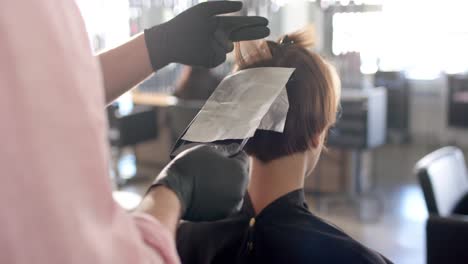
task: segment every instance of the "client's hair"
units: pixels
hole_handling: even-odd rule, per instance
[[[289,108],[283,133],[263,130],[257,130],[254,136],[249,141],[245,147],[247,153],[263,162],[267,162],[291,154],[305,151],[318,146],[321,134],[334,124],[339,101],[340,86],[335,69],[319,55],[307,49],[313,42],[313,35],[310,29],[292,33],[284,36],[278,42],[268,41],[262,43],[263,51],[259,47],[257,52],[252,53],[247,56],[241,48],[243,44],[236,45],[235,51],[237,70],[262,67],[288,67],[296,69],[286,85],[289,104]]]

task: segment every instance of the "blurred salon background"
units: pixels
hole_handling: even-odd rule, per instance
[[[339,121],[328,137],[328,150],[323,154],[316,170],[306,181],[308,203],[313,212],[342,228],[361,242],[372,247],[397,263],[426,263],[468,241],[468,221],[457,214],[468,213],[457,210],[468,192],[468,178],[464,156],[468,149],[468,15],[468,1],[457,0],[244,0],[243,14],[265,16],[270,20],[271,38],[311,25],[315,33],[315,50],[326,58],[338,69],[343,89],[341,101],[342,113]],[[215,69],[193,68],[172,63],[108,106],[110,151],[113,159],[109,167],[115,186],[115,198],[129,210],[138,204],[149,183],[167,162],[173,145],[218,84],[232,69],[232,58]],[[85,21],[91,48],[96,52],[113,47],[149,27],[166,21],[201,0],[77,0]]]

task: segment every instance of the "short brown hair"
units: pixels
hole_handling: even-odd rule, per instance
[[[333,68],[319,55],[306,48],[314,41],[310,36],[310,32],[300,31],[281,37],[279,42],[265,41],[271,56],[247,63],[238,44],[235,50],[238,70],[261,67],[290,67],[296,69],[286,86],[289,103],[289,108],[283,133],[263,130],[257,130],[255,134],[249,141],[245,147],[247,153],[263,162],[267,162],[291,154],[305,151],[318,146],[320,134],[329,128],[335,122],[339,95],[339,84],[336,79],[337,75]]]

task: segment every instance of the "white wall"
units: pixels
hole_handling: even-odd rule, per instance
[[[283,33],[291,32],[299,29],[310,23],[309,14],[308,3],[304,1],[300,0],[290,0],[286,5],[282,7],[282,29]]]
[[[272,32],[272,37],[276,39],[280,35],[292,32],[303,28],[308,25],[312,24],[314,26],[316,38],[316,43],[315,50],[322,51],[324,44],[324,17],[323,12],[317,4],[309,1],[299,0],[292,0],[287,2],[276,15],[274,14],[275,19],[279,16],[279,22],[275,21],[269,26],[275,27]]]
[[[128,39],[130,34],[129,21],[130,14],[129,13],[129,4],[128,0],[75,0],[80,10],[85,23],[86,28],[91,45],[93,45],[93,39],[95,36],[99,36],[105,39],[105,48],[109,48],[124,42]]]

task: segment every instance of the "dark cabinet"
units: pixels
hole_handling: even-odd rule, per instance
[[[448,126],[466,128],[468,127],[468,75],[463,75],[447,75],[448,81],[449,92],[448,99]]]
[[[341,104],[342,111],[341,116],[334,127],[330,130],[328,138],[328,145],[332,147],[341,148],[366,149],[376,147],[385,143],[386,139],[386,131],[387,97],[385,88],[380,87],[369,89],[342,89]]]

